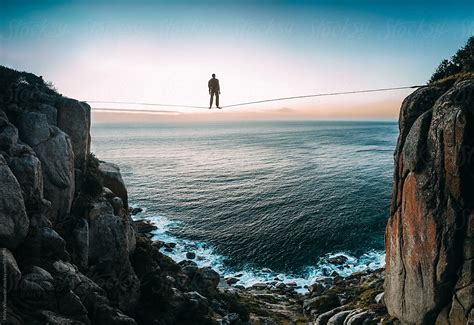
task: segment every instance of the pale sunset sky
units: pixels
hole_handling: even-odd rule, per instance
[[[209,101],[207,83],[212,73],[216,73],[221,85],[221,105],[278,97],[425,84],[442,59],[450,57],[474,32],[474,13],[472,1],[178,1],[0,1],[0,64],[19,70],[35,73],[52,82],[63,95],[82,100],[124,101],[207,106]],[[278,118],[396,119],[402,100],[411,90],[401,90],[390,92],[315,98],[269,103],[217,110],[108,104],[90,104],[94,108],[146,109],[166,112],[147,114],[127,114],[105,113],[94,115],[100,120],[140,119],[145,120],[187,119],[197,120],[235,118],[257,119]]]

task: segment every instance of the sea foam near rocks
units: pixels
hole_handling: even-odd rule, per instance
[[[195,253],[196,257],[192,259],[200,268],[210,266],[224,278],[229,277],[238,278],[236,285],[250,287],[258,283],[268,283],[281,282],[293,285],[298,293],[308,292],[306,287],[323,278],[334,278],[335,276],[346,277],[356,272],[375,270],[384,267],[385,255],[383,251],[371,250],[357,257],[344,252],[335,252],[319,258],[314,265],[306,267],[304,271],[299,274],[287,274],[274,272],[267,268],[258,269],[248,265],[240,269],[230,268],[225,265],[226,257],[217,253],[216,249],[206,243],[178,237],[172,234],[173,230],[186,226],[183,222],[170,219],[164,216],[147,216],[146,209],[136,216],[135,220],[146,219],[158,228],[151,232],[153,235],[152,240],[161,241],[166,244],[172,243],[173,248],[169,249],[169,245],[164,245],[160,251],[177,262],[189,259],[186,256],[189,251]],[[334,258],[340,258],[344,261],[338,264],[334,263]]]

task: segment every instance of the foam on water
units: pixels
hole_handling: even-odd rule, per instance
[[[288,274],[276,273],[269,269],[256,269],[250,266],[246,266],[241,269],[234,269],[226,267],[225,263],[226,257],[218,254],[213,247],[203,242],[195,241],[177,237],[171,234],[170,230],[179,227],[186,227],[182,222],[171,220],[163,216],[156,216],[146,217],[143,210],[142,215],[134,219],[145,219],[150,221],[158,228],[152,232],[153,236],[152,240],[158,240],[168,243],[175,243],[176,247],[171,251],[167,251],[163,248],[160,249],[162,253],[172,258],[174,261],[179,262],[186,259],[186,253],[190,251],[196,253],[196,258],[192,260],[200,267],[210,266],[224,277],[237,277],[239,280],[237,284],[249,287],[257,283],[266,283],[274,281],[277,279],[285,283],[296,283],[296,291],[302,293],[308,291],[305,287],[314,283],[318,278],[334,276],[334,272],[343,277],[346,277],[355,272],[378,269],[384,266],[385,256],[385,252],[372,250],[358,257],[352,256],[343,252],[335,252],[321,257],[316,265],[312,266],[308,266],[302,274]],[[337,256],[343,256],[347,259],[339,265],[329,263],[328,259]]]

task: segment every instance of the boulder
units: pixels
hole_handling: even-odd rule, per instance
[[[72,259],[77,266],[82,270],[87,269],[88,265],[89,251],[89,226],[87,220],[83,218],[77,218],[74,225],[72,232],[71,245],[71,249]]]
[[[371,315],[369,311],[365,311],[355,310],[348,315],[344,322],[344,325],[362,325],[367,322],[370,321]]]
[[[45,257],[60,258],[65,260],[69,260],[69,255],[66,249],[66,242],[55,230],[50,227],[40,227],[35,229],[32,233],[28,235],[28,239],[24,242],[21,248],[24,255],[36,257]]]
[[[78,100],[67,98],[62,98],[56,103],[57,115],[57,124],[60,129],[69,135],[74,153],[74,166],[79,169],[84,169],[86,159],[90,152],[90,126],[91,120],[90,116],[91,108],[87,103],[76,101]]]
[[[313,310],[317,313],[323,313],[335,308],[339,306],[340,304],[338,297],[334,294],[323,294],[313,298],[307,299],[303,301],[303,309],[304,313],[310,314]]]
[[[220,280],[220,275],[210,267],[198,268],[191,279],[191,286],[193,289],[206,296],[212,296],[216,294],[217,287]]]
[[[469,226],[469,218],[473,215],[474,189],[474,162],[472,158],[474,145],[474,81],[468,80],[458,83],[449,89],[432,86],[417,90],[403,102],[400,114],[400,133],[395,154],[394,184],[390,216],[385,233],[386,253],[386,268],[384,301],[390,314],[398,318],[403,323],[434,324],[451,305],[452,317],[451,324],[455,324],[455,310],[461,308],[461,314],[468,315],[472,309],[472,293],[465,289],[473,284],[472,268],[468,265],[472,250],[472,230]]]
[[[384,292],[380,292],[382,293],[377,294],[374,299],[374,300],[376,304],[380,304],[384,305]]]
[[[25,203],[28,213],[33,212],[45,212],[50,208],[50,203],[44,201],[43,184],[43,173],[40,160],[36,156],[33,150],[29,147],[25,145],[16,145],[11,151],[11,156],[9,162],[10,168],[20,185]]]
[[[2,155],[0,153],[0,238],[0,247],[10,248],[8,249],[14,248],[23,240],[27,233],[29,225],[29,220],[27,216],[20,186],[14,175],[11,171]]]
[[[21,278],[21,272],[13,255],[7,248],[0,248],[0,259],[2,267],[0,267],[0,279],[5,279],[1,281],[6,280],[7,285],[5,289],[9,291],[16,288]],[[6,271],[6,273],[3,272]]]
[[[92,280],[84,275],[78,272],[77,275],[79,282],[73,291],[80,299],[87,310],[92,324],[117,324],[132,325],[136,324],[133,319],[125,315],[119,310],[110,306],[110,302],[106,297],[106,292]]]
[[[45,115],[47,120],[48,124],[52,126],[57,126],[58,119],[57,116],[57,110],[54,106],[47,104],[38,104],[35,108],[38,112]]]
[[[20,139],[27,144],[32,147],[37,145],[50,139],[51,135],[51,131],[50,126],[48,123],[46,115],[36,112],[29,111],[24,113],[19,116],[17,125],[19,133]]]
[[[17,293],[21,298],[24,304],[28,306],[28,308],[48,309],[53,310],[56,308],[56,301],[54,284],[54,280],[50,273],[39,267],[34,267],[22,277],[19,283]]]
[[[120,168],[116,165],[112,163],[100,162],[99,166],[99,170],[103,179],[104,186],[111,190],[114,194],[122,199],[125,208],[128,209],[128,196],[125,184],[123,180],[120,172]]]
[[[347,311],[342,311],[338,312],[330,318],[329,319],[327,323],[327,325],[343,325],[347,317],[351,312],[351,310],[345,310]]]
[[[316,320],[315,325],[326,325],[329,320],[332,317],[338,313],[342,311],[343,311],[343,307],[338,307],[323,313],[318,316]]]
[[[134,225],[137,231],[137,233],[143,234],[147,234],[157,229],[157,227],[147,220],[135,220],[134,223]]]
[[[51,137],[47,140],[40,143],[32,147],[41,162],[43,172],[44,188],[44,197],[51,202],[51,209],[49,216],[53,223],[63,220],[69,213],[73,198],[75,185],[74,180],[74,155],[69,137],[59,129],[55,127],[51,127]]]
[[[8,149],[16,144],[18,140],[18,130],[8,121],[7,117],[4,114],[0,116],[0,150],[8,150]]]
[[[114,211],[114,215],[120,216],[124,216],[126,212],[124,209],[124,207],[122,199],[118,197],[113,197],[115,198],[110,199],[109,203],[110,202],[112,206]]]
[[[342,255],[337,255],[328,258],[328,262],[334,265],[341,265],[345,263],[348,259],[346,256]]]
[[[112,206],[107,201],[103,200],[95,203],[88,216],[89,226],[89,254],[88,263],[92,268],[92,279],[100,284],[107,283],[106,290],[110,299],[117,303],[121,310],[129,310],[135,306],[138,300],[139,290],[139,281],[132,268],[130,263],[129,256],[133,251],[135,245],[132,221],[127,217],[122,217],[114,215]],[[133,241],[131,238],[133,234]]]

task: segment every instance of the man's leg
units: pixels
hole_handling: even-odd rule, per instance
[[[219,103],[219,93],[216,93],[216,105],[219,109],[220,108]]]
[[[213,103],[213,98],[214,94],[212,91],[210,94],[210,99],[209,110],[211,108]]]

